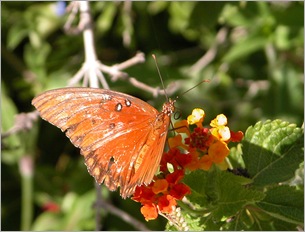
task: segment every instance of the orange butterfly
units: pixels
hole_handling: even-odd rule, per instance
[[[159,112],[153,107],[147,103],[139,99],[129,95],[114,91],[102,89],[88,88],[64,88],[47,91],[41,94],[33,99],[32,103],[40,113],[41,117],[66,132],[67,136],[75,146],[80,148],[81,152],[85,159],[85,163],[89,172],[95,179],[99,183],[103,183],[112,191],[116,190],[120,185],[120,193],[123,198],[128,197],[133,194],[137,185],[148,184],[151,182],[160,162],[165,143],[171,115],[175,109],[174,105],[175,101],[170,100],[164,104],[161,112]]]

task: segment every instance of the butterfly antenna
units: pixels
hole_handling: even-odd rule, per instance
[[[168,99],[169,101],[168,96],[166,92],[165,87],[162,76],[161,75],[158,65],[156,57],[153,53],[152,55],[153,59],[154,59],[157,70],[160,78],[161,82],[165,95],[165,96],[168,102]]]
[[[201,81],[197,84],[184,92],[179,96],[181,96],[187,93],[198,86],[205,82],[210,82],[210,81],[208,78],[207,80],[203,80]]]

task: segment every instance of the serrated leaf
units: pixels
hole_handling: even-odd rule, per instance
[[[192,194],[188,198],[192,203],[198,205],[202,208],[206,208],[206,210],[210,210],[212,214],[213,220],[220,221],[224,217],[229,217],[235,215],[239,211],[246,205],[251,204],[264,198],[264,194],[261,192],[249,189],[243,186],[237,182],[232,173],[217,170],[215,167],[214,170],[210,172],[199,171],[193,172],[189,175],[185,177],[185,181],[192,190]]]
[[[184,211],[181,211],[181,216],[186,224],[190,231],[203,231],[205,227],[201,222],[200,224],[200,217],[195,216],[197,217],[192,216]],[[168,231],[181,231],[181,228],[177,228],[176,226],[169,223],[167,223],[165,230]]]
[[[295,171],[303,160],[303,142],[304,138],[303,129],[297,128],[295,124],[290,124],[287,122],[279,120],[275,120],[273,121],[269,120],[264,123],[258,122],[254,127],[249,127],[245,134],[245,138],[242,142],[243,148],[243,156],[246,167],[250,176],[254,180],[253,185],[261,186],[286,181],[294,177]]]
[[[219,180],[219,199],[217,203],[217,207],[214,209],[213,213],[216,218],[229,217],[235,214],[244,206],[260,200],[264,197],[264,194],[261,192],[245,188],[237,183],[232,181],[231,177],[232,173],[221,172]]]
[[[302,224],[304,220],[304,193],[303,189],[298,190],[294,187],[284,185],[271,188],[266,192],[266,197],[260,202],[256,204],[270,215],[281,220],[291,223]]]

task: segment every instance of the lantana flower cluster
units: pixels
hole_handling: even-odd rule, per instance
[[[183,197],[191,193],[190,187],[181,182],[186,172],[202,169],[208,171],[214,163],[224,170],[226,168],[225,158],[229,155],[230,151],[228,147],[228,142],[239,142],[244,137],[241,131],[235,132],[231,131],[227,125],[227,119],[225,115],[221,114],[211,121],[210,127],[204,127],[203,123],[205,116],[204,110],[197,108],[193,110],[192,114],[188,116],[187,120],[177,121],[174,126],[177,135],[168,139],[169,147],[169,151],[163,154],[160,165],[160,172],[148,186],[143,185],[137,187],[132,199],[142,204],[141,212],[147,221],[158,218],[158,214],[169,215],[175,211],[177,204],[177,200],[182,200]]]

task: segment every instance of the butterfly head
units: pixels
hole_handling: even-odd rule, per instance
[[[168,102],[167,102],[163,105],[162,112],[163,113],[169,116],[175,111],[175,107],[174,105],[176,101],[176,100],[169,99]]]

